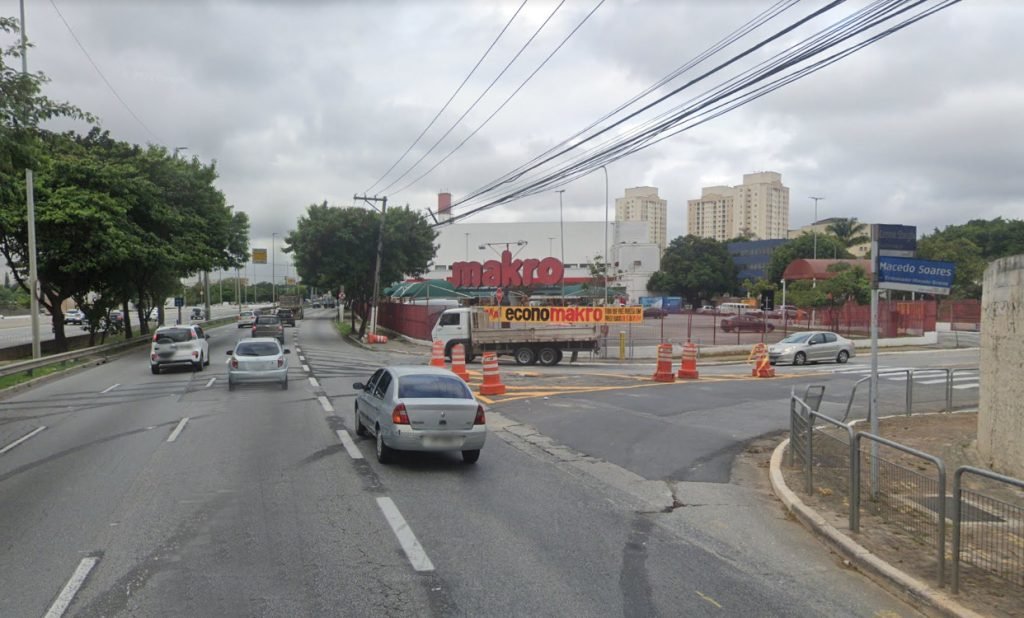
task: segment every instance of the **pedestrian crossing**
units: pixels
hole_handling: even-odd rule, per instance
[[[907,367],[879,367],[879,379],[894,381],[906,381],[908,371],[912,372],[914,383],[926,385],[946,384],[949,378],[949,372],[945,369],[934,369]],[[961,369],[952,374],[953,389],[960,390],[976,389],[980,388],[978,369]],[[867,377],[871,371],[870,367],[857,365],[832,370],[832,374],[845,374],[854,377]]]

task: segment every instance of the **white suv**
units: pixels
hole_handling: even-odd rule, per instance
[[[159,374],[161,366],[190,364],[194,371],[200,371],[210,363],[208,335],[204,333],[202,327],[196,324],[189,325],[164,326],[157,329],[154,334],[151,345],[151,370],[153,374]]]

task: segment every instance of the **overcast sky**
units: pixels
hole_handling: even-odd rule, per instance
[[[352,195],[367,190],[402,153],[447,100],[519,6],[520,1],[277,2],[54,0],[76,36],[141,123],[111,94],[48,0],[26,1],[30,70],[43,70],[52,80],[45,92],[95,113],[115,137],[134,143],[156,142],[217,163],[227,201],[251,216],[254,246],[268,246],[271,232],[287,232],[310,203],[352,204]],[[920,233],[975,218],[1024,217],[1024,78],[1023,3],[1016,0],[968,0],[922,21],[842,61],[712,121],[609,165],[611,201],[630,186],[654,185],[669,203],[669,238],[686,233],[686,200],[699,196],[702,185],[739,184],[745,172],[777,170],[791,190],[790,228],[813,220],[812,195],[823,196],[818,217],[856,217],[863,221],[917,225]],[[388,191],[390,203],[434,208],[438,190],[450,190],[456,199],[511,170],[585,126],[734,31],[773,2],[689,0],[607,0],[497,116],[441,166],[403,192],[393,192],[423,172],[484,121],[594,7],[598,0],[568,0],[488,95],[413,173]],[[530,0],[451,106],[397,171],[404,171],[451,126],[552,12],[557,3]],[[565,186],[565,220],[601,220],[604,216],[604,179],[599,171]],[[470,221],[558,220],[557,194],[549,192],[476,214]],[[827,3],[805,0],[702,66],[703,71]],[[833,23],[866,3],[849,3],[784,39],[790,42]],[[676,105],[722,81],[718,79],[673,97]],[[0,14],[17,16],[17,0],[0,0]]]

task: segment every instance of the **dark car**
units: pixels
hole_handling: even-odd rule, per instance
[[[744,331],[757,332],[770,332],[774,330],[774,325],[769,322],[764,321],[762,317],[753,316],[749,314],[743,314],[726,318],[721,321],[721,329],[725,332],[730,332],[735,331],[740,332]]]
[[[283,324],[294,327],[295,325],[295,320],[294,313],[292,309],[286,309],[282,308],[277,310],[276,314],[282,323]]]
[[[256,338],[261,337],[272,337],[278,339],[279,342],[283,344],[285,339],[283,325],[278,317],[273,315],[259,315],[256,319],[252,326],[252,337]]]
[[[664,309],[660,308],[652,307],[648,307],[643,309],[643,318],[663,318],[668,315],[668,311]]]

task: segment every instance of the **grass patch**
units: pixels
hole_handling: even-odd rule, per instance
[[[336,328],[340,335],[344,338],[348,337],[352,331],[351,323],[343,320],[341,321],[336,321],[335,324]]]
[[[56,373],[85,363],[86,359],[75,359],[67,361],[58,362],[38,368],[34,369],[31,375],[23,372],[17,374],[0,377],[0,390],[4,389],[44,376]]]

